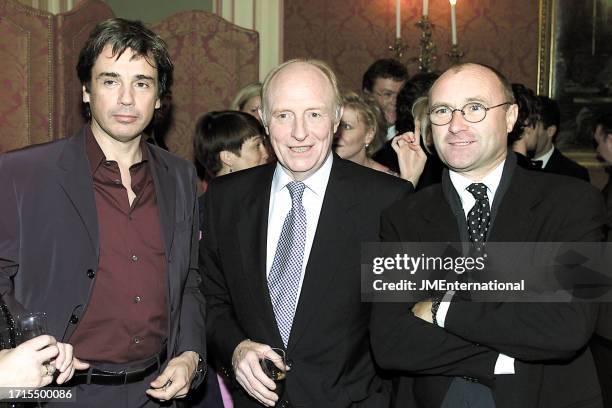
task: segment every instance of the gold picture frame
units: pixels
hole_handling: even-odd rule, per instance
[[[585,107],[602,108],[612,107],[612,95],[601,91],[602,75],[595,80],[585,81],[586,74],[595,71],[594,67],[605,66],[608,61],[612,60],[609,41],[601,38],[604,34],[610,36],[604,23],[610,19],[612,14],[612,5],[606,0],[539,0],[538,33],[537,93],[557,100],[561,105],[562,112],[566,114],[566,120],[574,118],[574,122],[562,120],[561,131],[566,133],[555,144],[568,156],[589,168],[594,184],[599,185],[598,174],[602,168],[602,163],[597,160],[590,135],[587,136],[587,126],[582,127],[578,118],[580,110]],[[593,58],[591,67],[584,62],[588,59],[575,52],[578,45],[583,49],[588,48],[587,58]],[[611,89],[612,79],[607,77],[602,80]],[[597,82],[599,89],[586,89],[592,84]],[[597,58],[605,63],[594,63]],[[572,77],[576,72],[583,74]],[[590,40],[592,36],[592,51]]]
[[[539,0],[538,48],[537,83],[537,93],[541,95],[552,97],[554,86],[554,72],[555,50],[556,45],[554,39],[554,34],[556,30],[556,14],[557,0]]]

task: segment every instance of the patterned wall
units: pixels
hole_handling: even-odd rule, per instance
[[[330,63],[338,75],[344,89],[360,89],[362,72],[375,60],[394,56],[387,48],[395,39],[395,0],[284,0],[285,13],[284,26],[284,59],[300,57],[320,58]],[[463,61],[475,61],[495,66],[508,76],[512,82],[521,82],[535,89],[537,77],[538,0],[457,0],[457,25],[459,47],[465,54]],[[434,39],[438,49],[437,67],[442,70],[450,64],[446,54],[450,47],[450,6],[448,0],[430,0],[430,20],[434,25]],[[420,30],[413,25],[421,16],[422,0],[401,0],[402,12],[402,39],[409,47],[404,56],[405,61],[418,55]],[[417,72],[417,65],[409,65],[411,75]]]

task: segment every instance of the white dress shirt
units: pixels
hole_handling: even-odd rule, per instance
[[[299,300],[305,271],[314,239],[320,213],[333,162],[333,156],[331,152],[321,167],[309,177],[303,181],[306,186],[303,194],[302,201],[306,215],[306,238],[301,271],[301,276],[297,294]],[[268,220],[266,266],[266,277],[270,273],[284,221],[291,208],[291,196],[286,185],[294,179],[285,171],[281,165],[277,164],[273,177],[271,187]]]
[[[396,136],[396,128],[394,123],[393,125],[389,126],[388,130],[387,128],[386,140],[388,141],[392,139]]]
[[[552,146],[550,150],[547,152],[533,159],[535,161],[542,161],[542,168],[545,168],[552,155],[554,151],[555,146]]]
[[[450,179],[452,184],[459,196],[466,219],[469,212],[476,202],[475,198],[466,188],[474,182],[461,174],[453,171],[449,170]],[[487,194],[491,207],[493,204],[495,195],[500,183],[503,171],[505,161],[498,165],[495,169],[485,176],[481,182],[487,186]],[[496,362],[494,370],[494,375],[509,374],[515,374],[514,363],[514,358],[508,356],[500,353]],[[448,291],[443,297],[436,314],[436,319],[437,323],[440,327],[444,327],[445,319],[451,304],[451,301],[454,291]]]

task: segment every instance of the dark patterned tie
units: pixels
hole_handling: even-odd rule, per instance
[[[302,181],[293,181],[286,184],[291,196],[292,206],[284,221],[270,272],[268,278],[268,286],[276,320],[284,345],[287,346],[297,302],[297,293],[300,283],[306,236],[306,214],[302,202],[305,185]]]
[[[491,216],[490,213],[490,206],[487,194],[487,188],[485,184],[481,183],[472,183],[466,188],[474,197],[476,201],[474,205],[467,215],[467,219],[469,238],[474,245],[477,251],[481,251],[487,238],[487,234]]]

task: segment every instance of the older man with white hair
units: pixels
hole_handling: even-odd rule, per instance
[[[368,327],[371,305],[361,302],[360,279],[360,250],[362,242],[378,240],[379,215],[383,209],[412,190],[411,184],[395,177],[371,170],[342,159],[332,153],[332,139],[341,118],[342,110],[336,77],[328,66],[317,60],[293,60],[280,65],[269,74],[263,85],[263,104],[261,114],[279,163],[258,167],[216,179],[207,190],[201,257],[202,285],[208,304],[209,345],[228,374],[235,377],[240,386],[233,392],[235,407],[279,406],[286,407],[385,407],[389,405],[390,387],[377,375],[370,351]],[[283,388],[265,375],[260,366],[260,358],[273,347],[285,353],[288,370]]]

